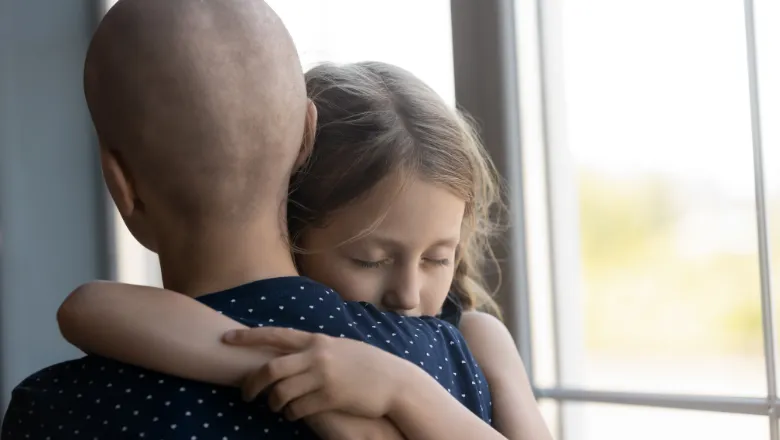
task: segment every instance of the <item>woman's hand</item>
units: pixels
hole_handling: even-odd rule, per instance
[[[287,419],[294,420],[327,411],[341,411],[357,416],[372,418],[382,417],[389,413],[405,391],[405,379],[416,366],[383,350],[358,341],[283,328],[264,327],[227,332],[224,339],[226,343],[239,346],[259,346],[273,348],[282,354],[245,378],[242,388],[245,399],[252,400],[264,390],[269,389],[269,407],[276,412],[284,410]]]

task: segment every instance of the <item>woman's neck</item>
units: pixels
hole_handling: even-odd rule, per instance
[[[271,278],[298,275],[283,228],[278,225],[279,221],[269,221],[230,227],[204,228],[169,234],[158,247],[164,287],[193,297],[224,290],[254,281]]]

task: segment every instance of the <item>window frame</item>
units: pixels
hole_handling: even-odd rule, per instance
[[[766,416],[770,425],[770,440],[779,440],[778,419],[780,404],[777,393],[776,362],[770,251],[761,124],[754,7],[753,0],[744,0],[745,38],[749,86],[754,182],[757,221],[763,341],[767,384],[766,397],[756,398],[683,394],[662,394],[581,389],[567,385],[574,373],[567,364],[566,355],[579,347],[564,346],[566,332],[575,327],[582,310],[563,306],[562,296],[578,289],[579,253],[563,246],[578,246],[576,203],[572,203],[575,188],[564,151],[565,139],[559,40],[561,0],[484,0],[478,5],[467,0],[451,0],[457,102],[481,124],[483,138],[508,184],[508,203],[524,205],[512,206],[513,227],[501,241],[520,248],[504,254],[503,270],[510,273],[498,294],[500,302],[507,308],[506,323],[515,338],[537,398],[553,400],[558,408],[557,439],[564,440],[569,430],[564,402],[587,402]],[[539,386],[540,371],[534,371],[535,357],[532,334],[537,329],[538,293],[540,289],[551,313],[554,377],[552,386]],[[533,199],[528,186],[536,184],[535,192],[544,192],[542,220],[536,219],[539,209],[530,209],[524,204]],[[529,251],[525,246],[533,237],[532,230],[547,235],[542,251]],[[542,272],[532,270],[540,262],[549,266]],[[533,164],[542,166],[544,172],[530,171]],[[533,277],[549,278],[539,284]],[[485,94],[487,83],[493,88]]]

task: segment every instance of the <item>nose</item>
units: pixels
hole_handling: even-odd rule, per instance
[[[421,277],[418,266],[400,268],[393,276],[382,298],[382,306],[388,310],[404,315],[414,315],[420,304]]]

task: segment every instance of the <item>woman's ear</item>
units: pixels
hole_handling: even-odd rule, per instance
[[[300,169],[306,162],[309,158],[313,150],[316,135],[317,123],[317,110],[315,104],[309,99],[308,101],[303,138],[298,157],[296,160],[294,170]]]
[[[152,231],[151,225],[146,214],[145,205],[138,195],[137,189],[130,173],[118,152],[110,149],[101,143],[100,148],[100,157],[103,176],[109,192],[122,218],[131,234],[145,247],[153,252],[157,252],[157,248]]]
[[[122,217],[127,218],[132,216],[136,208],[136,201],[137,197],[135,191],[132,181],[117,152],[113,151],[101,144],[100,151],[101,166],[106,185]]]

